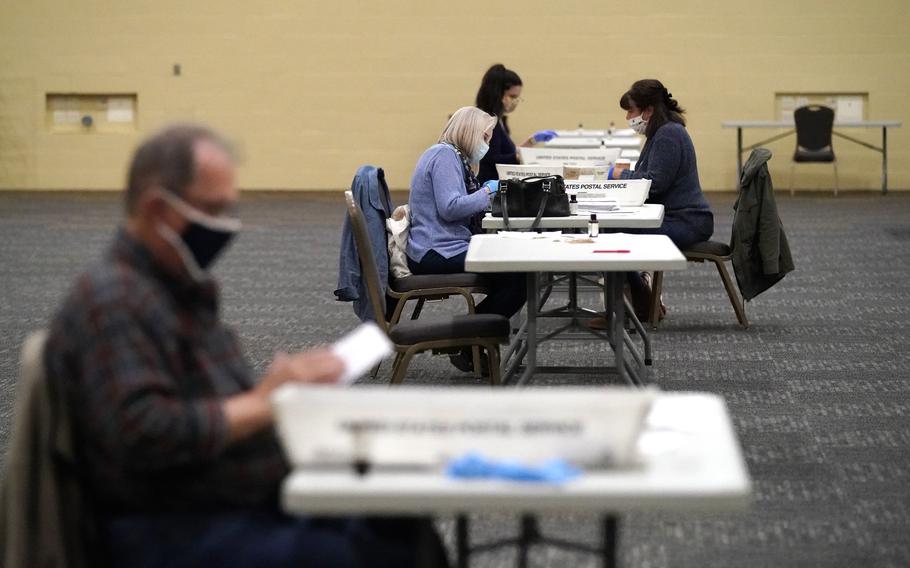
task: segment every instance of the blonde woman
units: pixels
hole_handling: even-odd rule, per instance
[[[498,181],[492,179],[481,186],[477,180],[478,164],[489,148],[489,142],[497,119],[475,107],[463,107],[454,113],[443,130],[438,142],[424,152],[418,162],[412,177],[409,201],[411,221],[407,253],[409,269],[415,274],[443,274],[464,272],[466,254],[471,235],[478,230],[476,219],[486,210],[498,188]],[[489,313],[512,317],[523,305],[526,297],[524,274],[488,274],[489,294],[476,308],[477,313]],[[452,363],[463,371],[470,370],[470,351],[459,356],[452,356]]]

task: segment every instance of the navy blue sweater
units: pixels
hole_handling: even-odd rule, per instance
[[[478,180],[481,184],[489,180],[498,180],[498,175],[495,164],[517,164],[518,162],[516,154],[517,150],[509,135],[500,119],[493,128],[489,151],[481,160],[479,166]]]
[[[708,240],[713,232],[713,214],[700,186],[694,145],[684,126],[674,122],[668,122],[663,125],[646,141],[634,171],[625,170],[621,172],[622,179],[651,179],[651,186],[647,202],[665,205],[665,220],[681,222],[690,227],[697,240]]]

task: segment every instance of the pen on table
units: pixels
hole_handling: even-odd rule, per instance
[[[595,250],[592,252],[597,253],[630,253],[630,250],[624,249],[604,249],[602,250]]]

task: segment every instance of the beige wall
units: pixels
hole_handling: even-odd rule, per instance
[[[516,140],[540,128],[602,127],[625,120],[616,100],[634,79],[658,76],[686,107],[705,189],[731,189],[735,182],[735,131],[719,127],[726,119],[773,119],[775,91],[868,91],[870,119],[897,119],[905,126],[890,132],[890,186],[910,190],[910,19],[905,0],[744,2],[721,0],[634,3],[597,0],[582,2],[465,0],[458,2],[384,0],[378,1],[101,1],[0,0],[0,189],[119,189],[132,147],[141,136],[169,121],[189,119],[210,123],[240,141],[246,158],[240,184],[249,189],[331,189],[347,187],[358,164],[384,165],[393,188],[405,188],[418,155],[434,141],[450,112],[472,102],[483,70],[500,60],[523,76],[526,100],[511,118]],[[139,127],[135,134],[51,134],[46,130],[45,92],[138,92]],[[835,138],[843,188],[878,188],[880,155]],[[786,186],[793,137],[769,145],[777,154],[771,165],[778,187]],[[809,165],[797,171],[799,187],[831,187],[831,168]],[[879,144],[881,131],[853,131],[860,138]],[[171,75],[174,63],[182,65],[182,76]],[[771,132],[747,132],[748,141]]]

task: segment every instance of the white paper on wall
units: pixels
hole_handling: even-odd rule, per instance
[[[133,102],[131,98],[125,97],[110,97],[107,102],[107,121],[113,123],[129,123],[133,122],[134,118]]]

